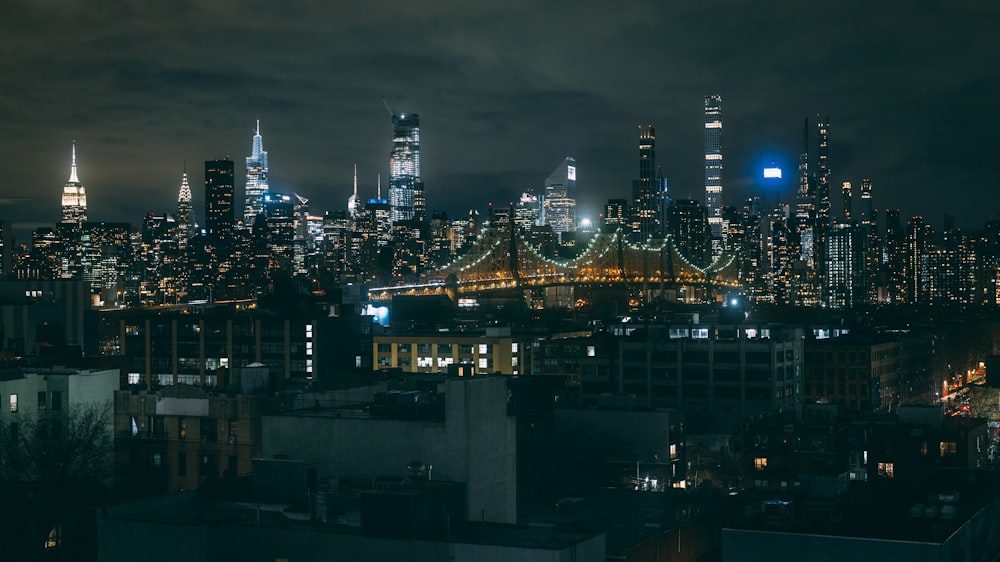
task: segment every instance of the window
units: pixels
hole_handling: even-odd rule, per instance
[[[953,456],[957,454],[957,442],[945,442],[941,441],[939,446],[940,448],[940,454],[942,457],[947,456]]]
[[[131,432],[130,433],[132,437],[138,437],[139,430],[136,418],[133,416],[131,416],[130,424],[131,428]]]
[[[200,425],[201,441],[213,442],[217,441],[218,426],[216,418],[202,418]]]
[[[185,418],[181,417],[182,418],[178,418],[178,439],[186,439],[187,431],[187,426]]]
[[[61,391],[52,391],[51,401],[52,403],[52,410],[57,411],[61,410],[62,408]]]
[[[17,394],[10,394],[9,400],[10,410],[11,413],[17,413]]]
[[[511,349],[512,353],[518,353],[518,343],[512,343],[511,345]]]
[[[595,357],[596,353],[595,346],[587,346],[587,356],[590,357]]]
[[[60,420],[51,420],[51,437],[54,439],[61,439],[61,431],[62,429]]]
[[[151,466],[156,467],[160,467],[162,463],[161,453],[157,452],[153,452],[151,456]]]
[[[229,432],[228,437],[229,443],[233,444],[237,443],[238,429],[238,422],[232,420],[229,425]]]
[[[44,410],[47,404],[46,395],[46,391],[39,391],[37,394],[37,405],[39,410]]]
[[[187,462],[185,453],[178,453],[177,460],[177,472],[178,476],[186,476],[187,470]]]
[[[877,472],[878,476],[890,479],[894,478],[894,467],[893,463],[879,462],[877,465]]]
[[[377,345],[377,349],[379,353],[391,353],[391,344],[387,343],[380,343],[378,344]]]
[[[767,457],[755,457],[754,462],[755,469],[759,471],[766,469],[767,465]]]
[[[44,547],[46,550],[51,549],[58,547],[61,543],[61,526],[57,526],[52,528],[44,544]]]

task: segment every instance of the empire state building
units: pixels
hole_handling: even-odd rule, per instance
[[[75,141],[72,150],[72,159],[70,176],[63,189],[62,198],[62,223],[68,223],[75,224],[80,226],[87,221],[87,204],[85,187],[81,183],[78,178],[75,150]]]

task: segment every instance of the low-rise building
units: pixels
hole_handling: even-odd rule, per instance
[[[318,478],[370,478],[375,475],[395,473],[414,463],[429,465],[434,478],[463,482],[468,489],[468,519],[511,523],[516,520],[516,431],[514,418],[508,415],[508,392],[505,378],[496,376],[454,377],[432,377],[407,380],[391,390],[373,391],[366,389],[338,392],[328,400],[318,399],[309,407],[263,417],[262,456],[266,459],[278,458],[304,461],[315,467]]]

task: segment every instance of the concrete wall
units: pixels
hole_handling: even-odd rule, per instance
[[[514,420],[506,416],[506,382],[498,377],[479,377],[445,381],[446,422],[378,419],[337,418],[328,413],[314,415],[300,414],[264,416],[263,421],[262,454],[265,459],[281,455],[317,466],[319,476],[366,478],[381,476],[405,475],[409,464],[416,460],[433,466],[432,479],[466,482],[468,494],[468,517],[473,520],[514,522],[516,518],[516,442]]]

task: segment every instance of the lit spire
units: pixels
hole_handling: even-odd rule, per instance
[[[260,131],[259,118],[256,123],[252,145],[252,154],[250,158],[260,162],[266,169],[267,165],[267,154],[263,149],[262,142],[262,138]]]
[[[357,166],[355,162],[354,167],[354,195],[356,198],[357,194],[357,184],[358,186],[357,177]]]
[[[377,177],[377,199],[381,200],[381,191],[380,172]]]
[[[179,193],[178,202],[190,203],[192,199],[192,195],[188,180],[188,176],[186,172],[186,163],[185,166],[185,170],[182,176],[182,182]]]
[[[79,184],[80,182],[78,178],[75,151],[75,140],[73,140],[72,149],[71,171],[71,175],[68,181],[70,183]]]

